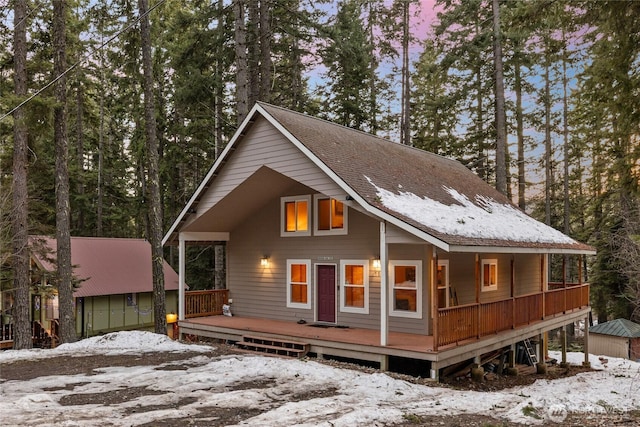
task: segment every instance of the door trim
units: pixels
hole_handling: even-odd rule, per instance
[[[339,296],[338,283],[338,270],[337,263],[314,263],[314,288],[315,292],[314,301],[315,301],[314,308],[314,322],[318,322],[330,324],[337,324],[338,310],[337,304]],[[334,269],[334,285],[335,289],[334,298],[334,322],[320,321],[318,319],[319,293],[318,272],[318,266],[332,266]]]

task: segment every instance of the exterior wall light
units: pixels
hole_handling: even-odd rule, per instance
[[[381,263],[380,259],[374,259],[372,263],[374,269],[380,269],[381,267]]]
[[[267,268],[269,265],[269,258],[267,256],[263,256],[260,261],[260,265],[264,268]]]

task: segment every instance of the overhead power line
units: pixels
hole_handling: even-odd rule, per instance
[[[13,108],[8,112],[4,114],[0,117],[0,122],[31,101],[57,82],[59,80],[74,69],[79,65],[93,56],[94,54],[108,45],[122,34],[138,24],[139,20],[148,15],[158,7],[167,1],[165,0],[161,0],[153,6],[144,14],[139,16],[125,27],[118,31],[114,35],[86,54],[80,59],[70,66],[62,73],[49,82]]]

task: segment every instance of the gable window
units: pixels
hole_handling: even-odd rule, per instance
[[[369,314],[369,283],[368,260],[341,260],[341,287],[342,289],[340,301],[340,308],[342,312]]]
[[[341,202],[335,199],[320,195],[314,195],[314,209],[315,215],[314,230],[314,234],[318,235],[341,234],[347,234],[347,207]]]
[[[310,260],[299,260],[294,259],[290,260],[287,260],[287,307],[309,309],[311,308],[311,296],[310,273],[311,267]]]
[[[390,261],[389,266],[389,274],[391,293],[390,304],[391,302],[390,315],[399,317],[422,318],[422,261]]]
[[[498,284],[498,263],[497,259],[482,259],[482,266],[481,287],[482,291],[490,291],[497,290]]]
[[[281,198],[281,236],[310,236],[310,210],[311,200],[310,196],[290,196]]]

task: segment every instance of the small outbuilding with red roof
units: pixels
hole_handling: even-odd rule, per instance
[[[93,237],[71,237],[71,259],[76,287],[74,291],[77,330],[78,336],[85,337],[112,331],[153,327],[152,280],[151,246],[145,239]],[[31,313],[33,321],[40,321],[45,329],[50,329],[52,320],[57,319],[57,294],[49,282],[56,271],[55,260],[56,241],[52,238],[41,236],[31,236],[32,258],[32,279],[39,292],[32,295]],[[164,272],[167,312],[177,312],[178,275],[165,260]]]

